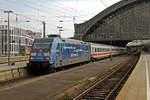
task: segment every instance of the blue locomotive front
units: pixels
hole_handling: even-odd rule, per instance
[[[50,49],[52,45],[53,39],[51,38],[48,39],[44,38],[42,39],[35,39],[33,44],[32,46],[32,50],[30,52],[29,63],[27,65],[28,70],[33,71],[31,72],[36,71],[43,71],[47,69],[48,69],[49,64],[50,60]]]
[[[38,73],[45,71],[53,70],[58,68],[64,66],[77,63],[88,61],[90,60],[90,47],[89,43],[81,41],[69,39],[62,39],[58,37],[52,37],[54,38],[49,38],[35,39],[30,54],[29,62],[27,66],[28,70],[32,71],[33,72],[40,72]]]

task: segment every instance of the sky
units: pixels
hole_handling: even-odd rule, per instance
[[[57,27],[59,27],[61,26],[63,31],[61,32],[61,36],[64,38],[73,37],[74,35],[74,23],[82,23],[88,20],[108,7],[120,1],[121,0],[0,0],[1,1],[0,12],[0,25],[3,24],[8,24],[4,21],[7,21],[7,14],[4,14],[3,10],[12,10],[13,12],[10,16],[10,25],[38,32],[42,32],[42,21],[45,21],[46,23],[46,34],[58,34],[59,32]]]

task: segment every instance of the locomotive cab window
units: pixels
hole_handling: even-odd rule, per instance
[[[49,49],[51,47],[52,43],[53,40],[51,39],[35,39],[35,41],[33,45],[33,48],[38,49]]]
[[[50,43],[35,43],[33,47],[33,48],[40,49],[49,49],[51,45]]]

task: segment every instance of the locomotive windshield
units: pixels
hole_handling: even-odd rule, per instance
[[[49,49],[51,47],[53,39],[35,39],[33,46],[34,49]]]

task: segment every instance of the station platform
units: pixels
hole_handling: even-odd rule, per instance
[[[121,90],[116,99],[117,100],[150,100],[150,80],[149,82],[150,78],[150,53],[143,52],[142,51],[141,56],[135,68],[131,74],[129,78],[122,89]]]

